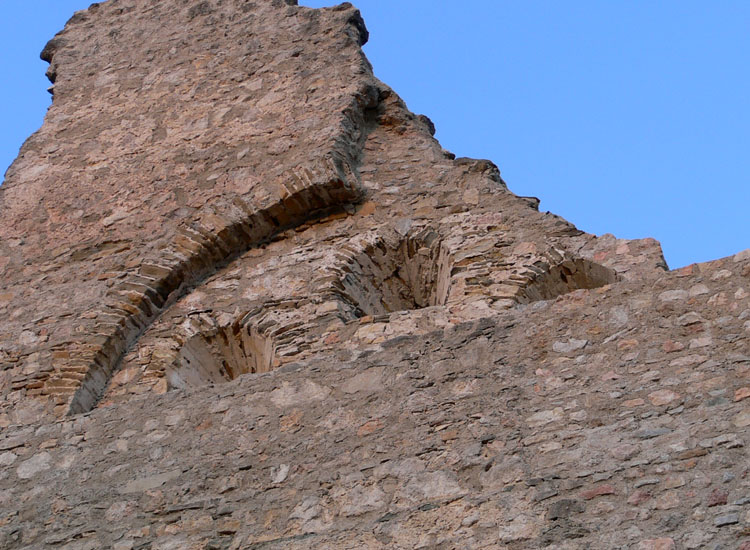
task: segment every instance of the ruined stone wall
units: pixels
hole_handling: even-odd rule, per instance
[[[3,307],[8,318],[2,329],[8,360],[18,364],[12,374],[14,391],[49,399],[59,415],[71,406],[70,394],[90,378],[107,379],[126,350],[166,305],[247,248],[271,239],[275,234],[359,199],[361,192],[355,172],[364,110],[377,99],[358,43],[365,41],[364,28],[353,9],[314,11],[272,2],[171,3],[122,1],[102,3],[76,15],[41,53],[49,61],[55,99],[41,130],[31,137],[10,169],[0,197],[4,218],[2,230]],[[78,395],[89,409],[97,395]],[[331,86],[326,73],[335,73],[336,86]],[[9,396],[17,404],[25,395]]]
[[[0,503],[0,546],[10,548],[635,548],[739,548],[750,537],[746,456],[750,315],[748,253],[669,273],[657,242],[588,235],[554,214],[539,212],[537,199],[513,196],[491,161],[457,158],[438,144],[429,118],[412,114],[394,92],[376,79],[360,48],[369,36],[359,13],[349,4],[315,11],[281,0],[111,0],[78,13],[44,50],[55,98],[43,126],[23,147],[0,190],[0,315]]]
[[[266,369],[318,347],[309,341],[334,337],[331,322],[345,324],[368,313],[378,315],[430,305],[446,306],[458,320],[521,303],[612,282],[634,268],[631,259],[615,258],[619,265],[600,269],[580,262],[608,244],[596,243],[556,217],[531,214],[533,204],[510,196],[492,163],[453,159],[431,137],[429,123],[410,114],[395,94],[375,79],[360,49],[368,35],[360,16],[350,5],[316,11],[282,2],[202,2],[195,4],[120,1],[100,4],[77,14],[41,53],[50,63],[54,100],[42,129],[26,142],[3,187],[3,306],[4,400],[6,418],[85,412],[110,393],[111,381],[150,385],[158,391],[193,383],[215,378],[214,370],[225,370],[215,344],[202,344],[200,375],[185,371],[184,343],[198,332],[239,330],[263,350],[251,369]],[[273,284],[258,284],[279,259],[276,251],[257,248],[275,239],[283,242],[288,263]],[[394,265],[428,262],[424,270],[392,277]],[[645,244],[652,256],[641,267],[653,268],[661,256],[657,244]],[[213,317],[191,327],[195,310],[211,310]],[[419,239],[430,238],[431,253],[421,260]],[[236,272],[244,272],[250,286],[239,284]],[[370,261],[373,253],[384,246],[383,258]],[[229,379],[246,368],[218,374]],[[223,296],[206,293],[213,285]],[[379,289],[387,278],[392,289]]]

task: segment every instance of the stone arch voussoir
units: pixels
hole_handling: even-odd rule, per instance
[[[166,307],[217,270],[252,247],[268,241],[278,233],[324,215],[361,199],[361,189],[355,174],[346,162],[330,157],[289,172],[276,185],[276,195],[261,201],[257,206],[238,196],[223,199],[206,207],[193,219],[182,224],[168,245],[152,256],[144,259],[140,266],[127,274],[115,288],[111,289],[101,307],[88,314],[81,341],[70,342],[68,355],[54,366],[54,372],[46,382],[46,391],[53,397],[58,414],[74,414],[89,411],[98,403],[123,355]]]
[[[442,239],[436,231],[428,227],[420,227],[403,234],[391,229],[370,232],[344,246],[338,251],[336,264],[329,268],[325,286],[317,290],[320,294],[338,302],[344,319],[350,320],[369,315],[374,316],[444,304],[445,299],[444,280],[449,274],[445,269],[441,269]]]

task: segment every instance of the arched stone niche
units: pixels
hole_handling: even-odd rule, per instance
[[[335,295],[335,299],[343,303],[352,319],[367,315],[378,316],[398,311],[413,310],[445,303],[450,274],[450,270],[441,251],[441,240],[438,233],[430,229],[425,229],[404,236],[391,234],[375,236],[361,245],[344,250],[334,271],[336,275],[329,292]]]
[[[618,277],[615,271],[599,264],[582,258],[567,259],[551,267],[535,277],[523,290],[520,302],[531,302],[543,300],[549,300],[576,290],[599,288],[617,281]]]
[[[195,334],[187,340],[180,350],[178,358],[174,365],[165,372],[169,389],[181,389],[213,383],[220,383],[230,381],[243,374],[269,372],[274,366],[274,346],[272,338],[260,334],[254,327],[235,324],[230,326]]]

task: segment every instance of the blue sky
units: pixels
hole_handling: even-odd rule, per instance
[[[493,159],[514,193],[541,197],[541,209],[559,213],[585,231],[627,238],[654,237],[660,240],[671,268],[726,256],[750,246],[750,5],[747,1],[641,0],[511,1],[363,0],[357,1],[372,35],[365,49],[378,77],[395,89],[414,112],[427,114],[435,122],[442,145],[458,155]],[[43,46],[75,10],[87,7],[90,1],[64,0],[1,0],[0,11],[1,69],[5,84],[0,90],[0,105],[4,131],[0,137],[0,171],[9,166],[23,140],[40,126],[49,101],[44,63],[37,58]],[[300,0],[311,8],[334,4],[315,0]]]

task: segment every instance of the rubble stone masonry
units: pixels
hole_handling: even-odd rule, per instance
[[[54,99],[41,129],[26,141],[0,190],[0,548],[118,549],[579,549],[750,549],[750,463],[745,446],[750,426],[750,252],[670,272],[656,241],[588,235],[555,214],[538,212],[538,199],[511,194],[493,162],[456,157],[439,145],[429,118],[411,113],[397,94],[376,78],[360,47],[369,39],[364,22],[352,4],[310,10],[291,0],[110,0],[77,13],[43,50]]]

